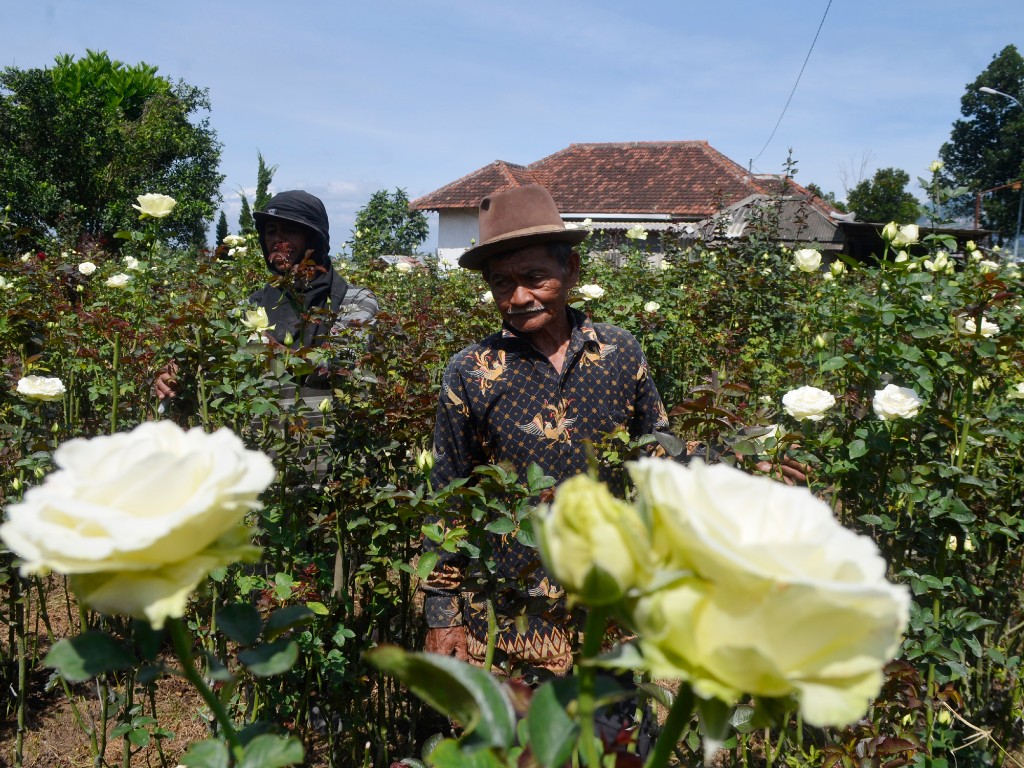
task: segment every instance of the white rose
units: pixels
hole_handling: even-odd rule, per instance
[[[140,266],[140,263],[138,259],[129,255],[124,258],[124,264],[125,268],[131,271],[139,270]]]
[[[240,235],[230,234],[224,237],[222,242],[230,248],[236,248],[244,245],[246,241],[244,237]]]
[[[15,281],[6,279],[2,276],[0,276],[0,289],[5,291],[11,289],[15,286]]]
[[[819,251],[809,248],[796,250],[793,254],[794,263],[801,271],[808,272],[813,272],[817,271],[821,263],[822,257]]]
[[[112,276],[105,281],[105,285],[109,287],[121,288],[126,286],[132,277],[124,273],[119,273]]]
[[[893,246],[903,246],[912,244],[917,242],[919,238],[919,227],[915,224],[909,224],[899,228],[899,230],[892,239]]]
[[[986,338],[992,337],[996,335],[1000,332],[1000,326],[982,317],[980,331],[978,330],[976,322],[973,317],[959,316],[957,323],[960,331],[968,335],[979,335]]]
[[[404,260],[400,260],[393,266],[398,272],[403,273],[409,273],[413,271],[414,267],[410,262]]]
[[[947,253],[944,251],[940,250],[935,254],[935,258],[932,260],[925,259],[924,264],[925,268],[932,272],[941,272],[945,270],[951,265]]]
[[[1000,264],[990,260],[982,260],[977,263],[981,274],[985,274],[997,272],[1000,268]]]
[[[1024,399],[1024,382],[1019,382],[1009,389],[1008,398],[1015,399]]]
[[[66,390],[60,378],[56,377],[46,377],[33,375],[19,379],[17,386],[17,392],[25,397],[45,401],[54,401],[62,399]]]
[[[625,232],[625,236],[630,239],[639,240],[646,240],[648,236],[648,232],[640,224],[636,224]]]
[[[78,265],[78,271],[82,274],[87,276],[93,274],[97,268],[95,264],[86,260]]]
[[[579,287],[579,292],[586,301],[600,298],[605,294],[605,290],[596,284],[587,284]]]
[[[786,412],[794,418],[801,420],[805,419],[813,421],[821,421],[824,417],[824,412],[836,404],[835,398],[827,391],[810,386],[803,386],[786,393],[781,400]]]
[[[133,204],[132,207],[140,211],[143,218],[147,217],[160,218],[168,216],[173,210],[176,205],[176,200],[166,195],[155,193],[148,193],[137,196],[138,204]]]
[[[891,221],[882,228],[881,237],[886,240],[891,242],[895,239],[899,232],[898,227],[894,221]]]
[[[829,266],[830,272],[834,277],[838,277],[845,273],[847,270],[846,264],[839,260],[834,260]]]
[[[930,302],[933,300],[933,296],[930,294],[922,294],[921,299],[925,302]]]
[[[246,449],[239,438],[225,428],[208,435],[198,428],[185,432],[171,421],[146,422],[130,432],[68,441],[55,450],[54,461],[59,469],[48,476],[42,485],[28,490],[22,502],[8,506],[9,520],[0,527],[0,537],[22,560],[22,575],[53,571],[72,576],[72,585],[81,600],[98,611],[145,617],[156,627],[184,613],[189,595],[211,569],[242,559],[252,559],[259,551],[250,544],[245,514],[260,507],[258,496],[276,477],[272,462],[262,453]]]
[[[644,311],[648,313],[655,313],[662,307],[659,303],[655,301],[650,301],[644,304]]]
[[[487,291],[481,295],[480,299],[481,303],[492,303],[494,300],[492,291]]]
[[[245,315],[241,322],[243,326],[253,333],[260,334],[275,327],[270,325],[266,309],[261,306],[254,309],[245,310]]]
[[[943,163],[938,160],[934,160],[929,166],[929,170],[933,173],[937,173],[943,167]]]
[[[805,721],[818,726],[848,724],[862,716],[883,682],[882,668],[895,654],[908,621],[910,600],[907,587],[886,581],[886,565],[873,541],[841,527],[827,505],[804,488],[797,488],[722,465],[707,467],[698,461],[686,467],[672,461],[646,459],[628,466],[638,490],[641,517],[650,520],[652,549],[660,565],[678,576],[638,598],[633,617],[645,663],[653,676],[688,680],[700,697],[714,697],[733,705],[743,693],[772,698],[795,694]]]
[[[922,401],[912,389],[901,387],[894,384],[888,384],[884,389],[875,391],[873,402],[873,408],[876,415],[882,420],[888,420],[912,418],[918,414]]]

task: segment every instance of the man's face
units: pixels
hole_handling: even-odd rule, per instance
[[[564,319],[569,292],[576,283],[579,270],[579,256],[572,252],[567,269],[563,268],[556,259],[549,254],[545,245],[541,244],[526,247],[507,256],[490,259],[487,281],[503,319],[519,333],[534,333]]]
[[[268,253],[268,260],[276,272],[284,273],[303,260],[310,245],[310,238],[308,229],[303,225],[290,221],[278,219],[269,219],[265,225],[264,230],[264,239]]]

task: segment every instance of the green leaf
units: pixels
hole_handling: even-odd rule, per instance
[[[471,751],[464,749],[456,740],[446,739],[439,744],[430,754],[430,765],[434,768],[506,768],[506,763],[490,750],[481,750]]]
[[[567,685],[565,679],[546,683],[539,688],[531,699],[527,722],[530,743],[534,756],[543,768],[556,768],[566,763],[570,757],[577,740],[580,729],[579,724],[567,714],[567,709],[575,700],[576,685]]]
[[[74,682],[83,682],[106,672],[131,668],[136,665],[137,660],[132,653],[109,634],[97,631],[90,631],[73,638],[61,640],[53,646],[44,659],[45,666],[56,668],[64,679]]]
[[[256,642],[259,637],[261,629],[261,622],[258,612],[254,606],[244,603],[235,603],[224,606],[217,614],[217,623],[220,629],[231,639],[243,645],[251,645]]]
[[[642,683],[637,686],[639,690],[645,693],[667,710],[670,709],[675,699],[675,694],[663,686],[653,683]]]
[[[237,768],[281,768],[301,763],[304,759],[304,751],[302,743],[298,739],[270,734],[265,734],[254,737],[245,747],[242,758]]]
[[[495,679],[482,669],[450,657],[426,653],[411,653],[392,645],[383,645],[365,654],[365,658],[377,668],[398,678],[430,706],[461,723],[467,736],[473,734],[479,742],[506,749],[515,740],[515,716],[511,703]],[[430,759],[437,764],[436,751]]]
[[[128,740],[133,744],[142,748],[150,743],[150,733],[144,729],[139,728],[137,729],[133,729],[128,735]]]
[[[856,439],[851,441],[848,447],[848,453],[851,460],[858,458],[866,454],[868,451],[865,441],[861,439]]]
[[[826,372],[836,370],[844,367],[847,363],[846,359],[841,356],[837,356],[825,361],[821,366],[821,371]]]
[[[504,535],[512,532],[516,526],[514,521],[506,517],[502,517],[493,521],[486,526],[485,525],[485,530],[492,534]]]
[[[203,741],[193,743],[181,759],[181,763],[188,768],[229,768],[229,752],[227,746],[220,740],[211,738]]]
[[[289,630],[312,623],[315,618],[314,612],[303,604],[284,607],[273,612],[267,620],[264,631],[265,640],[273,640]]]
[[[238,653],[238,660],[257,677],[267,677],[281,674],[289,670],[294,665],[298,658],[298,645],[292,639],[285,639],[262,645]]]
[[[417,564],[416,571],[417,576],[422,580],[428,578],[437,562],[439,558],[439,553],[434,550],[423,552]]]
[[[323,616],[329,615],[329,609],[321,602],[312,601],[306,603],[306,607],[316,615]]]

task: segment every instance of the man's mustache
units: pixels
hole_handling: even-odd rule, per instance
[[[540,304],[526,308],[518,309],[510,309],[505,313],[509,316],[531,314],[547,310],[548,308],[546,305]]]

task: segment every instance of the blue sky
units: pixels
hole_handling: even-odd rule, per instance
[[[377,189],[403,187],[415,198],[496,159],[527,164],[576,142],[704,139],[733,160],[758,172],[780,172],[790,146],[798,163],[797,181],[845,196],[844,190],[881,167],[895,166],[922,177],[949,133],[966,87],[1008,43],[1024,51],[1024,3],[1020,0],[833,0],[792,102],[767,146],[827,8],[829,0],[739,0],[728,4],[676,0],[520,0],[498,4],[479,0],[376,0],[372,2],[167,0],[0,0],[5,29],[0,66],[47,67],[57,54],[105,50],[116,60],[156,65],[163,76],[210,89],[211,123],[223,143],[224,205],[233,231],[237,224],[238,190],[254,187],[257,151],[278,168],[273,189],[304,188],[325,199],[330,216],[335,250],[350,236],[354,213]]]

